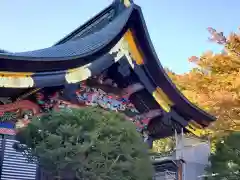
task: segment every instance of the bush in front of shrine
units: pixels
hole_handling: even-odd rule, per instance
[[[140,135],[136,130],[134,125],[130,122],[126,121],[124,117],[116,113],[94,108],[84,108],[80,109],[67,109],[60,112],[53,112],[34,119],[26,128],[20,130],[17,135],[17,139],[21,144],[25,144],[28,146],[18,146],[18,150],[23,151],[27,155],[29,160],[37,159],[42,171],[45,175],[53,177],[56,179],[63,179],[110,180],[147,180],[152,178],[152,166],[148,155],[147,146],[144,144]]]

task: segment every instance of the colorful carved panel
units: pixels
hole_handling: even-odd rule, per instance
[[[29,97],[23,95],[22,97],[27,98],[32,100],[20,100],[20,98],[15,102],[7,104],[0,105],[0,122],[10,122],[14,123],[16,129],[25,127],[31,120],[33,116],[40,115],[54,110],[57,111],[68,108],[79,108],[83,107],[88,106],[98,107],[107,110],[119,112],[123,114],[127,120],[132,121],[136,126],[139,132],[143,133],[144,140],[148,139],[148,133],[146,129],[151,119],[157,116],[163,115],[160,109],[155,110],[151,110],[147,113],[141,114],[138,111],[134,106],[129,100],[129,97],[134,93],[145,88],[139,83],[133,84],[123,89],[118,88],[117,84],[103,74],[97,77],[93,77],[93,81],[95,82],[95,86],[90,86],[85,81],[81,82],[73,93],[73,97],[75,97],[75,104],[63,98],[63,89],[58,89],[53,91],[48,89],[37,90],[39,91],[34,91],[34,94],[28,92]]]
[[[35,103],[28,100],[23,100],[21,101],[17,101],[13,103],[8,104],[0,105],[0,120],[3,125],[6,123],[10,123],[15,124],[16,129],[17,128],[20,128],[25,126],[29,123],[31,118],[35,115],[41,114],[40,113],[40,107],[36,104]]]

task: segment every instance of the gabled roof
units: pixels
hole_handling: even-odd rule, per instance
[[[177,88],[168,76],[161,64],[156,53],[148,32],[146,24],[140,7],[134,4],[136,11],[135,9],[134,21],[132,21],[132,29],[137,42],[139,43],[142,51],[145,55],[143,66],[148,70],[147,72],[156,85],[163,91],[167,94],[168,98],[173,102],[172,108],[179,114],[185,117],[189,116],[190,120],[192,118],[203,126],[208,126],[210,122],[215,120],[215,117],[207,113],[190,102]]]
[[[55,42],[54,46],[62,44],[67,42],[68,41],[75,39],[75,37],[76,37],[80,38],[93,33],[105,27],[105,25],[112,21],[114,19],[115,19],[118,13],[116,6],[117,8],[117,6],[115,2],[114,2],[106,8],[92,18],[76,29],[60,40],[56,43]]]
[[[84,80],[97,73],[99,68],[106,69],[115,63],[115,56],[109,52],[120,42],[124,42],[128,44],[128,50],[130,54],[127,59],[133,70],[148,91],[159,105],[167,114],[166,118],[175,119],[177,123],[191,131],[196,131],[196,127],[207,127],[215,118],[194,105],[189,100],[185,98],[172,82],[164,70],[157,56],[150,38],[142,13],[141,8],[132,2],[123,1],[126,3],[117,0],[108,7],[91,19],[68,35],[53,46],[45,49],[28,52],[18,53],[4,53],[0,54],[0,58],[1,62],[0,67],[0,75],[14,78],[16,73],[19,72],[17,78],[23,83],[14,84],[15,81],[0,85],[18,88],[55,86],[67,83],[75,83]],[[123,51],[120,46],[113,50],[119,52],[119,48]]]
[[[113,21],[109,22],[102,28],[89,34],[82,37],[78,34],[72,33],[66,37],[62,40],[56,45],[51,47],[38,50],[24,52],[14,53],[4,53],[0,54],[0,58],[1,62],[0,67],[0,71],[28,71],[34,72],[54,70],[64,70],[81,66],[95,60],[95,59],[103,54],[108,51],[112,46],[112,44],[116,43],[119,39],[128,20],[131,15],[133,8],[130,8],[119,14]],[[76,38],[77,35],[79,38],[73,41],[72,38]],[[24,66],[19,66],[19,63],[24,63]],[[81,27],[78,29],[82,29],[82,25]],[[61,44],[60,42],[65,42]],[[75,31],[78,32],[78,30]],[[94,56],[94,58],[91,57]]]
[[[70,33],[64,37],[59,41],[52,46],[54,46],[65,43],[69,41],[75,40],[77,38],[81,38],[87,35],[92,34],[100,30],[106,26],[109,23],[116,20],[117,17],[124,12],[124,10],[128,9],[125,4],[129,5],[129,7],[133,8],[133,1],[131,0],[114,0],[112,4],[111,4],[103,10],[80,26]]]

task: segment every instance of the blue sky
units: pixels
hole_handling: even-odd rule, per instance
[[[239,18],[240,0],[219,1],[215,0],[197,0],[135,0],[134,2],[142,7],[142,8],[149,32],[159,58],[164,67],[168,67],[178,73],[182,73],[188,71],[191,67],[187,60],[191,55],[198,55],[207,50],[217,51],[221,48],[207,41],[208,36],[207,27],[211,26],[228,34],[233,31],[236,31],[240,25]],[[0,15],[1,19],[0,32],[0,48],[7,50],[17,52],[38,49],[48,47],[52,45],[60,39],[82,24],[113,1],[111,0],[0,0]]]

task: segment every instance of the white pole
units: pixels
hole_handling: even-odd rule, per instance
[[[185,145],[185,141],[184,137],[183,128],[181,128],[181,159],[185,158],[183,157],[184,153],[183,153]]]
[[[186,165],[184,161],[182,164],[183,173],[182,176],[183,176],[183,180],[187,179],[185,178],[186,174],[185,175],[186,171]]]
[[[175,149],[177,149],[178,145],[178,136],[176,128],[175,130]]]

